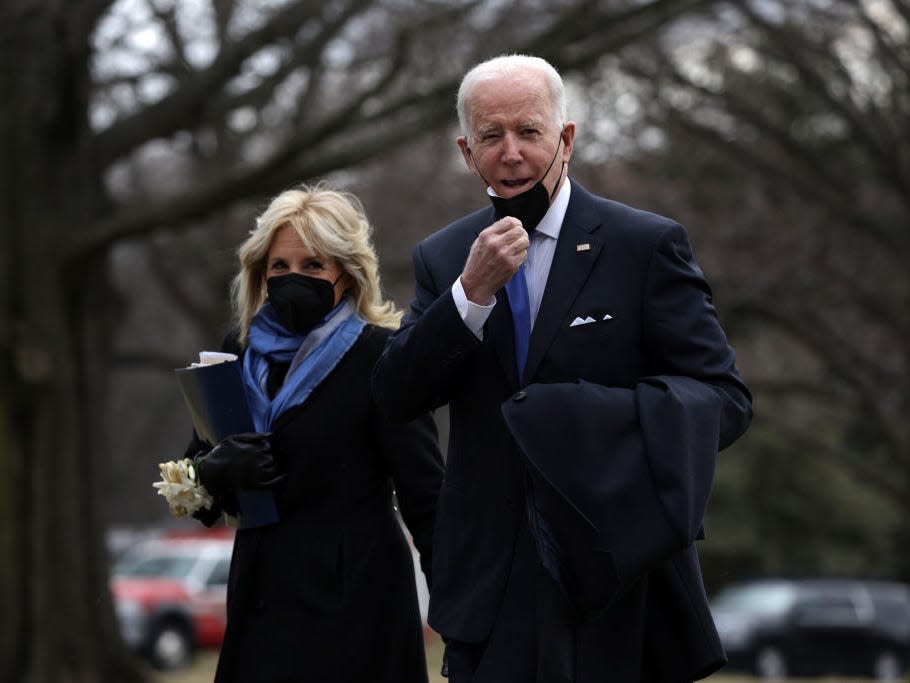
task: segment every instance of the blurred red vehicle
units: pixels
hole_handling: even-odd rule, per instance
[[[189,664],[196,650],[202,648],[219,648],[223,639],[226,621],[226,592],[233,541],[233,530],[223,528],[213,532],[166,535],[140,542],[130,548],[114,563],[111,579],[111,588],[123,637],[131,648],[146,657],[153,666],[160,669],[177,669]]]

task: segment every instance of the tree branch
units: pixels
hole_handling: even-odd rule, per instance
[[[77,5],[81,20],[77,23],[80,27],[78,43],[82,45],[88,44],[89,40],[89,36],[93,33],[99,20],[110,8],[114,4],[114,0],[83,0]]]
[[[910,27],[910,3],[906,0],[892,0],[892,5],[901,16],[908,27]]]
[[[902,348],[906,347],[906,340],[910,338],[910,325],[906,315],[895,315],[895,311],[903,311],[902,302],[896,302],[889,306],[880,286],[870,290],[866,280],[833,268],[823,261],[819,266],[822,280],[838,287],[843,297],[851,303],[853,310],[860,311],[871,319],[881,328],[888,331],[891,337],[896,340],[895,347]]]
[[[236,75],[238,69],[247,58],[272,41],[294,34],[301,24],[324,8],[323,3],[312,0],[291,3],[273,16],[269,22],[235,42],[223,44],[218,56],[210,66],[181,81],[178,89],[161,100],[132,115],[120,120],[97,136],[96,145],[99,162],[106,165],[128,153],[146,141],[171,134],[177,130],[189,127],[202,119],[205,106],[210,96]],[[354,0],[359,7],[369,5],[372,0]]]
[[[763,302],[752,301],[748,306],[752,313],[798,339],[818,357],[824,361],[832,371],[857,393],[855,405],[877,425],[895,453],[902,452],[905,440],[904,429],[900,421],[898,427],[882,405],[882,387],[886,386],[891,376],[889,371],[866,357],[862,357],[858,350],[847,346],[826,321],[807,309],[801,309],[789,315],[779,307],[773,309]]]
[[[339,132],[340,124],[333,119],[316,131],[303,131],[279,146],[279,151],[262,162],[216,178],[186,194],[156,201],[147,198],[122,207],[115,216],[79,232],[69,252],[69,258],[78,260],[121,239],[143,235],[162,225],[176,225],[205,215],[216,209],[246,198],[259,197],[274,192],[276,188],[326,174],[370,158],[404,141],[413,139],[417,129],[428,131],[453,117],[449,97],[441,97],[438,89],[421,98],[415,96],[407,98],[416,110],[396,125],[389,125],[388,117],[408,113],[395,106],[375,116],[349,122],[348,130],[362,124],[372,124],[372,129],[353,136],[341,136],[345,145],[338,150],[312,150],[311,142],[325,138],[319,132]],[[299,158],[300,151],[311,152],[306,158]]]
[[[181,80],[191,73],[191,69],[186,57],[185,43],[177,25],[176,4],[164,9],[159,8],[153,0],[149,0],[150,9],[161,25],[170,43],[174,57],[173,63],[174,67],[170,70],[171,74]]]
[[[652,119],[655,124],[667,123],[705,141],[742,166],[753,169],[767,178],[777,178],[784,185],[791,188],[810,201],[829,207],[847,223],[853,226],[858,233],[875,239],[883,248],[883,253],[900,260],[907,250],[902,235],[896,235],[892,224],[879,222],[876,217],[863,213],[851,196],[815,182],[815,167],[802,167],[795,170],[768,157],[767,149],[735,139],[724,137],[714,128],[695,122],[686,114],[667,103],[666,120]]]
[[[580,4],[549,29],[526,43],[521,50],[550,59],[557,67],[566,70],[579,69],[597,62],[604,54],[614,52],[685,14],[717,4],[718,0],[658,0],[621,9],[603,12],[595,12],[600,3],[596,0],[589,0]]]
[[[796,444],[795,451],[808,454],[826,461],[838,462],[846,469],[868,485],[881,492],[900,506],[906,508],[907,487],[896,478],[890,475],[891,468],[876,467],[853,451],[834,445],[828,440],[820,438],[817,430],[794,427],[784,422],[778,422],[774,427],[781,435]]]
[[[903,176],[903,170],[890,152],[896,140],[880,139],[879,134],[887,131],[887,126],[872,127],[868,124],[869,114],[875,112],[875,107],[869,104],[870,112],[859,111],[851,101],[849,95],[838,97],[833,92],[830,78],[819,72],[817,65],[827,63],[842,75],[844,89],[848,92],[854,87],[851,78],[840,61],[830,49],[818,48],[811,43],[805,32],[794,33],[789,27],[774,24],[759,14],[747,3],[742,3],[741,9],[779,51],[786,62],[796,70],[807,87],[824,101],[827,105],[840,114],[849,125],[855,139],[863,141],[872,159],[875,159],[880,170],[879,177],[893,186],[904,200],[908,202],[908,179]]]

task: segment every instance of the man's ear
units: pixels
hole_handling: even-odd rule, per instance
[[[457,143],[467,167],[472,174],[479,175],[472,156],[465,136],[459,136],[456,140]]]
[[[569,120],[564,126],[561,134],[563,142],[563,148],[562,161],[566,163],[570,160],[572,154],[576,129],[576,124]]]

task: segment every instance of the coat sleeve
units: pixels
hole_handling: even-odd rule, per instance
[[[426,264],[422,245],[418,243],[413,252],[413,262],[415,277],[415,296],[398,330],[391,337],[374,369],[372,383],[374,396],[381,407],[391,419],[398,421],[409,420],[428,410],[432,410],[448,402],[462,367],[480,345],[480,341],[465,325],[456,308],[451,291],[456,276],[449,282],[435,282]]]
[[[647,376],[664,376],[684,378],[700,384],[715,396],[718,412],[718,449],[725,449],[746,431],[752,416],[752,398],[736,367],[734,353],[719,322],[710,288],[701,270],[694,260],[688,238],[682,226],[674,223],[663,235],[653,252],[648,267],[643,302],[643,319],[642,341],[647,358]],[[680,393],[680,400],[687,401],[687,393]]]
[[[390,470],[401,515],[419,553],[420,564],[428,584],[432,585],[431,569],[432,563],[432,540],[435,523],[437,501],[443,477],[443,460],[439,449],[436,425],[431,415],[425,412],[409,422],[393,423],[384,416],[380,416],[377,431],[382,455]]]

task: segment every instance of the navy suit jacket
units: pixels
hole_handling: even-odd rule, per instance
[[[423,411],[449,404],[450,431],[446,473],[437,509],[429,624],[446,637],[481,643],[489,634],[500,607],[520,518],[529,515],[540,558],[577,610],[579,618],[636,622],[642,647],[669,654],[652,679],[678,681],[706,675],[725,661],[707,605],[694,547],[712,482],[716,453],[743,434],[751,417],[751,397],[736,369],[733,352],[718,321],[709,288],[692,256],[686,232],[677,222],[595,196],[572,180],[572,192],[530,343],[524,378],[517,377],[511,315],[503,289],[479,339],[462,322],[450,293],[476,236],[495,220],[492,208],[474,211],[414,247],[415,297],[399,329],[390,339],[374,373],[373,386],[380,405],[396,419],[409,419]],[[622,602],[643,605],[647,613],[634,619],[610,608],[617,595],[640,591],[640,599]],[[572,325],[577,317],[595,322]]]

